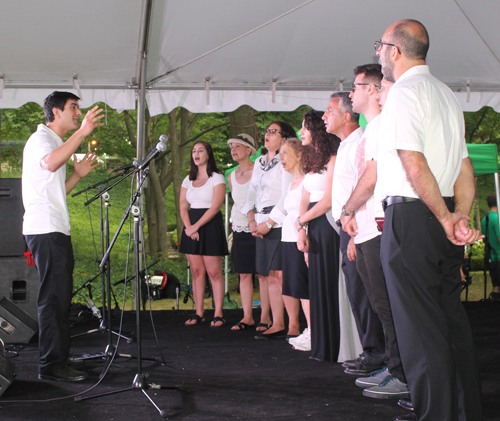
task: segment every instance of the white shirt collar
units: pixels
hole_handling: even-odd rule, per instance
[[[415,75],[424,74],[430,74],[430,70],[428,65],[416,65],[418,66],[413,66],[400,76],[396,82],[397,83],[402,80]]]

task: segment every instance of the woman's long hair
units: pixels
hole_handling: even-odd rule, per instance
[[[327,133],[324,122],[322,118],[323,113],[315,110],[310,110],[304,114],[304,125],[306,129],[310,131],[312,139],[311,145],[305,146],[302,155],[302,161],[304,168],[304,173],[320,173],[324,171],[332,155],[336,155],[341,140],[334,134]]]
[[[213,173],[221,173],[216,164],[213,152],[211,145],[207,142],[203,141],[198,141],[193,145],[193,149],[197,144],[202,144],[205,148],[208,156],[207,167],[207,173],[210,178]],[[191,152],[190,161],[190,165],[189,180],[196,180],[198,172],[198,167],[195,163],[193,158],[192,151]]]

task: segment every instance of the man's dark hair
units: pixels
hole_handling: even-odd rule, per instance
[[[415,60],[420,59],[426,59],[427,54],[429,47],[429,38],[428,33],[423,24],[418,21],[410,19],[402,21],[396,25],[391,35],[391,42],[397,45],[402,53],[409,59]]]
[[[81,99],[73,93],[67,92],[54,91],[45,99],[44,104],[45,123],[53,122],[55,117],[53,112],[53,108],[57,108],[63,111],[66,103],[69,99],[77,100]]]
[[[357,76],[363,74],[367,83],[372,83],[379,87],[381,83],[383,76],[381,69],[381,65],[377,63],[372,63],[358,66],[354,69],[354,75]]]
[[[488,206],[490,209],[497,206],[496,195],[495,193],[490,193],[487,197],[487,202]]]
[[[347,112],[349,113],[351,117],[351,121],[355,123],[359,123],[359,113],[356,113],[353,111],[351,98],[349,96],[350,92],[346,92],[342,91],[344,92],[335,92],[331,95],[331,99],[339,98],[339,106],[344,111],[342,112]]]

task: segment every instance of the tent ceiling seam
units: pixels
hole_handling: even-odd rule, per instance
[[[180,69],[189,65],[229,45],[247,36],[292,13],[301,8],[314,1],[315,0],[309,0],[304,3],[294,8],[251,30],[221,45],[191,60],[152,79],[148,82],[148,86],[153,84],[163,78]]]
[[[457,6],[461,11],[470,24],[486,46],[490,51],[491,53],[500,64],[500,60],[492,49],[489,45],[487,41],[483,38],[479,31],[465,12],[458,2],[458,0],[454,0]]]

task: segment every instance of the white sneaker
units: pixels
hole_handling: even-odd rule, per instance
[[[296,337],[292,338],[291,338],[288,340],[289,344],[294,345],[298,342],[302,341],[303,340],[305,336],[309,336],[310,339],[310,332],[309,328],[306,328],[302,333],[302,334]]]
[[[306,351],[311,351],[311,336],[309,331],[306,336],[305,334],[301,341],[296,341],[293,346],[295,350]]]

